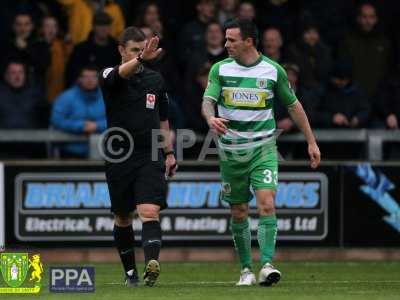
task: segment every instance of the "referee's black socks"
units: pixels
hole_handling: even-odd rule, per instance
[[[136,268],[134,248],[134,234],[133,230],[132,225],[125,227],[121,227],[114,225],[113,235],[118,252],[125,271],[128,276],[132,276],[135,271],[136,273]]]
[[[158,261],[161,245],[161,227],[159,221],[149,221],[143,223],[142,232],[142,244],[144,251],[145,259],[145,263],[153,259]]]

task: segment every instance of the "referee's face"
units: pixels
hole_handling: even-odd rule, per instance
[[[136,41],[130,40],[123,46],[121,44],[119,47],[119,51],[121,55],[123,63],[131,60],[137,57],[142,50],[144,49],[146,41],[134,42]]]

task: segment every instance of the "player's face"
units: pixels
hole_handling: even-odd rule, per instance
[[[251,39],[249,39],[243,40],[239,28],[231,28],[226,30],[226,41],[225,46],[230,57],[236,59],[240,59],[244,54],[248,48],[248,47],[252,45]]]
[[[123,63],[131,60],[137,57],[142,50],[144,49],[146,41],[135,42],[135,41],[130,40],[124,45],[126,46],[119,46],[119,51],[121,55]]]

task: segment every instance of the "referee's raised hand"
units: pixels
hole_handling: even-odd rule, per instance
[[[162,48],[158,48],[159,41],[159,37],[157,36],[153,37],[150,40],[146,41],[145,47],[140,55],[143,60],[145,61],[152,60],[156,58],[161,54],[162,50]]]

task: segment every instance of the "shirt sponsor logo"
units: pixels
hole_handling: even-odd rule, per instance
[[[231,105],[235,106],[256,107],[265,107],[266,103],[267,95],[268,95],[267,91],[259,91],[240,89],[242,90],[224,90],[224,95],[225,103]]]

